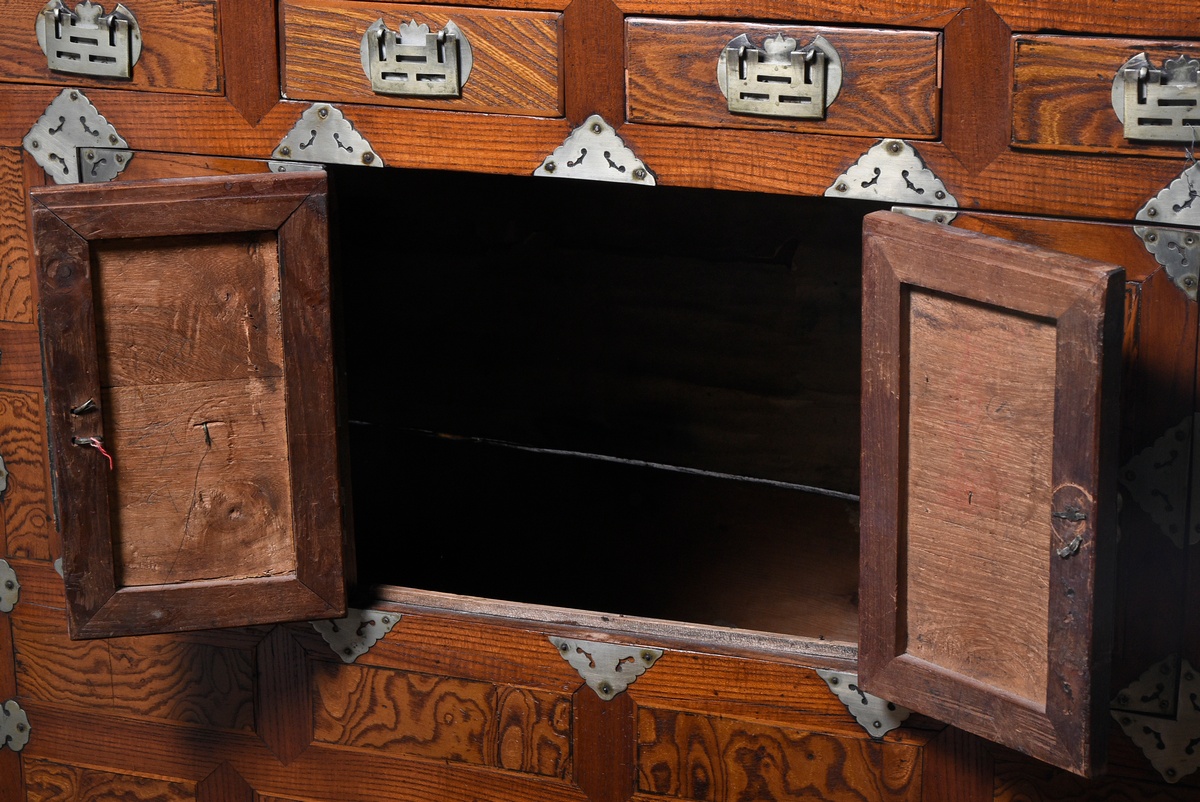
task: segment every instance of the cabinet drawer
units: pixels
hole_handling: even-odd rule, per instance
[[[940,33],[924,31],[851,29],[845,28],[752,24],[721,21],[684,21],[660,19],[629,19],[626,24],[628,107],[629,121],[734,128],[758,128],[848,135],[901,137],[911,139],[934,139],[939,133],[939,69]],[[731,113],[718,81],[718,61],[727,44],[743,33],[759,48],[766,39],[780,35],[794,39],[801,48],[820,35],[837,51],[842,63],[842,85],[823,120],[802,120]]]
[[[561,83],[559,60],[561,14],[552,12],[493,10],[459,7],[300,0],[282,4],[284,59],[284,95],[289,98],[335,102],[358,102],[543,116],[561,116]],[[365,31],[379,19],[392,31],[411,21],[426,25],[436,34],[452,21],[469,43],[473,56],[473,67],[462,86],[460,97],[411,97],[376,93],[363,67],[360,47]]]
[[[1113,79],[1129,59],[1144,52],[1152,67],[1161,68],[1166,60],[1180,57],[1200,58],[1200,42],[1056,36],[1020,36],[1014,38],[1013,144],[1029,148],[1117,153],[1162,154],[1178,158],[1186,138],[1172,143],[1126,138],[1124,125],[1114,109]]]
[[[141,51],[132,68],[132,78],[94,77],[79,73],[51,70],[36,35],[35,24],[46,5],[45,0],[13,0],[5,4],[5,17],[18,34],[0,37],[0,62],[5,64],[4,80],[26,83],[70,84],[82,87],[100,86],[104,87],[214,94],[222,91],[222,78],[219,66],[216,4],[213,0],[129,0],[124,5],[136,20],[140,33]],[[118,2],[103,2],[103,14],[111,13]],[[76,2],[65,2],[66,7],[74,11]]]

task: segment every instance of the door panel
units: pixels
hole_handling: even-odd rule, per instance
[[[345,607],[345,561],[333,378],[324,174],[187,179],[45,189],[35,192],[33,205],[53,468],[72,636],[95,637],[255,624],[342,615]]]
[[[1116,542],[1116,413],[1121,344],[1123,272],[1117,267],[880,212],[864,222],[863,444],[860,680],[868,691],[1085,775],[1101,765],[1111,637],[1113,555]]]

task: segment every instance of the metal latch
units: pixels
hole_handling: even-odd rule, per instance
[[[754,46],[744,33],[728,43],[719,57],[717,75],[719,85],[726,98],[729,112],[799,119],[824,119],[827,107],[833,102],[842,86],[842,63],[837,51],[821,36],[816,36],[812,42],[803,48],[798,48],[795,38],[786,38],[781,34],[765,40],[761,49]]]
[[[473,66],[472,50],[466,37],[452,21],[448,21],[443,29],[436,33],[431,32],[429,26],[412,21],[400,25],[399,33],[392,32],[380,18],[369,27],[362,38],[360,48],[362,65],[374,91],[379,93],[412,97],[459,97]]]
[[[1187,142],[1194,142],[1200,126],[1200,60],[1182,55],[1175,59],[1166,59],[1161,69],[1154,68],[1144,53],[1140,53],[1125,63],[1115,76],[1112,88],[1112,103],[1117,116],[1124,123],[1124,135],[1128,139]]]
[[[142,48],[142,38],[136,18],[124,5],[118,4],[110,14],[105,15],[103,7],[86,0],[70,11],[62,0],[51,0],[39,13],[35,23],[37,39],[47,58],[47,66],[51,70],[100,78],[132,78],[132,66],[138,61]]]

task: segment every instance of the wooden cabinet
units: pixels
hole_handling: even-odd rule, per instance
[[[1198,355],[1196,304],[1132,231],[1138,210],[1189,167],[1183,144],[1110,144],[1113,109],[1093,51],[1157,38],[1186,53],[1200,28],[1185,3],[1116,12],[1099,4],[830,3],[827,8],[552,0],[475,5],[284,1],[270,17],[258,3],[212,3],[223,84],[210,95],[53,73],[1,84],[0,193],[0,402],[5,556],[21,582],[21,598],[0,624],[0,686],[28,714],[32,735],[20,753],[0,750],[0,786],[17,798],[330,799],[712,800],[741,799],[1188,799],[1200,786],[1186,754],[1186,665],[1200,666],[1190,469]],[[718,85],[718,57],[740,33],[755,47],[779,33],[803,46],[819,33],[841,58],[841,89],[822,117],[800,120],[730,111]],[[472,42],[472,72],[457,96],[407,97],[373,91],[361,61],[362,34],[375,21],[457,27]],[[34,189],[50,180],[23,138],[63,88],[84,94],[133,154],[112,184]],[[340,121],[338,146],[369,144],[370,161],[325,157],[326,180],[278,148],[323,111]],[[581,160],[594,114],[613,175],[644,185],[532,178],[560,146]],[[209,493],[217,550],[202,549],[172,498]],[[1081,64],[1033,63],[1049,43],[1077,43]],[[879,211],[897,203],[954,218],[950,227]],[[1132,701],[1126,691],[1162,665],[1165,679]],[[351,616],[320,633],[305,621],[339,615],[348,599]],[[1170,762],[1139,748],[1156,733]],[[1060,87],[1085,72],[1087,91]],[[1064,117],[1041,100],[1065,96]]]

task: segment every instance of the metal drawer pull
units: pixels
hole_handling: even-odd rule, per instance
[[[836,98],[842,84],[842,63],[837,51],[819,34],[806,47],[798,48],[796,40],[779,35],[764,41],[761,49],[754,46],[743,33],[728,43],[719,57],[717,69],[718,84],[726,98],[729,112],[799,119],[824,119],[828,107]]]
[[[110,14],[104,15],[102,6],[86,1],[77,5],[74,12],[70,11],[62,0],[51,0],[39,13],[35,23],[36,35],[50,70],[94,77],[131,79],[133,65],[139,60],[142,48],[141,34],[136,18],[124,5],[118,4]]]
[[[428,25],[413,21],[400,25],[399,33],[393,33],[380,18],[368,28],[363,37],[360,46],[362,65],[374,91],[378,93],[411,97],[459,97],[473,66],[472,50],[466,35],[450,20],[440,32],[432,33]]]
[[[1200,126],[1200,61],[1182,55],[1175,59],[1167,59],[1161,69],[1153,67],[1143,52],[1126,62],[1116,74],[1112,87],[1112,104],[1117,116],[1124,124],[1124,135],[1128,139],[1182,142],[1194,142]]]

